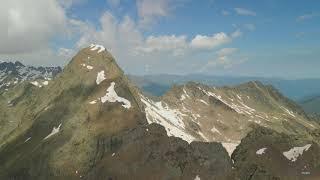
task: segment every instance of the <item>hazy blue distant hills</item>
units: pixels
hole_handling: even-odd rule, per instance
[[[299,103],[303,108],[306,112],[311,113],[315,113],[320,114],[320,93],[315,95],[309,96],[308,96],[299,100]]]
[[[174,84],[183,84],[189,81],[193,81],[215,86],[226,86],[235,85],[246,82],[253,81],[259,81],[263,83],[272,85],[278,89],[286,96],[296,101],[298,101],[304,98],[314,94],[320,94],[320,79],[307,79],[289,80],[277,78],[248,77],[233,77],[221,76],[199,75],[195,74],[182,76],[178,75],[160,74],[158,75],[150,75],[140,76],[130,75],[129,78],[137,84],[141,88],[145,91],[154,95],[158,96],[162,95]]]

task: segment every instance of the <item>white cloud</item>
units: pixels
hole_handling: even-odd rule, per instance
[[[47,47],[50,39],[59,33],[63,33],[66,27],[66,18],[64,10],[60,4],[55,0],[32,0],[26,1],[14,0],[10,0],[2,3],[0,18],[0,25],[4,28],[0,28],[0,34],[1,39],[0,44],[0,53],[7,54],[12,54],[25,53],[40,50],[38,49],[43,49],[44,46]]]
[[[174,56],[178,55],[182,55],[184,54],[184,50],[188,47],[187,41],[187,37],[182,35],[180,36],[170,35],[172,36],[165,35],[163,36],[156,36],[158,37],[153,36],[149,36],[145,41],[143,46],[137,47],[136,51],[137,50],[139,52],[148,53],[157,52],[161,52],[165,51],[168,52],[172,52]]]
[[[196,35],[192,40],[190,44],[191,47],[197,49],[212,49],[214,48],[230,42],[231,42],[232,39],[226,34],[222,32],[214,34],[212,36],[200,35]]]
[[[69,58],[75,55],[76,52],[72,49],[64,48],[59,48],[58,51],[58,56],[65,57],[65,58]]]
[[[219,49],[221,50],[217,51],[217,55],[220,57],[231,55],[233,54],[237,51],[239,50],[236,48],[222,48],[224,49]]]
[[[136,0],[136,3],[138,15],[140,19],[139,22],[140,27],[144,28],[148,28],[152,25],[155,24],[158,19],[158,18],[163,17],[169,16],[172,11],[173,10],[184,2],[184,0]]]
[[[224,69],[229,69],[235,66],[243,63],[247,61],[248,59],[247,57],[243,57],[238,54],[237,55],[238,49],[236,48],[224,48],[222,49],[221,49],[216,52],[216,56],[213,60],[209,60],[205,65],[200,68],[199,72],[205,72],[210,71],[213,69],[219,68],[219,69],[223,68]]]
[[[243,8],[234,8],[235,12],[239,15],[250,16],[256,16],[256,12]]]
[[[232,33],[231,34],[232,39],[233,38],[237,38],[242,36],[243,33],[242,32],[240,29],[238,29]]]
[[[237,36],[231,35],[235,33],[229,35],[223,32],[210,35],[212,36],[199,34],[191,38],[184,35],[178,35],[174,34],[170,35],[153,35],[144,37],[142,31],[139,27],[139,24],[127,16],[119,20],[113,16],[110,12],[105,12],[99,20],[100,21],[99,28],[84,22],[73,20],[72,21],[73,26],[79,28],[78,32],[82,32],[76,47],[81,48],[89,45],[87,44],[95,43],[103,45],[116,57],[117,61],[124,70],[128,72],[141,73],[145,72],[149,73],[164,72],[178,73],[177,68],[182,66],[183,72],[185,72],[186,68],[194,68],[199,62],[195,61],[204,56],[211,54],[212,50],[219,47],[232,42]],[[177,62],[172,66],[168,67],[167,65],[173,62]],[[194,61],[191,63],[186,63],[186,61]],[[145,64],[149,64],[146,69]]]
[[[83,22],[74,21],[73,24],[81,29],[82,35],[77,43],[78,48],[84,47],[91,43],[97,43],[103,45],[117,57],[126,56],[133,56],[137,57],[152,54],[155,56],[163,55],[170,56],[170,55],[177,56],[181,56],[190,50],[194,51],[201,50],[209,50],[231,42],[233,38],[239,37],[237,36],[232,37],[222,32],[211,35],[213,36],[197,35],[189,42],[186,35],[164,35],[143,37],[142,33],[138,26],[130,17],[126,16],[119,22],[110,12],[106,12],[100,19],[100,23],[101,29],[98,30],[94,27],[88,24],[84,25]]]
[[[307,20],[320,16],[320,14],[315,13],[311,13],[309,14],[305,14],[300,16],[295,19],[299,22]]]

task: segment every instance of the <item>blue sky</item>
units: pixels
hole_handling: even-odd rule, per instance
[[[176,74],[202,74],[236,76],[251,76],[278,77],[290,79],[305,78],[320,78],[320,56],[320,1],[308,0],[303,1],[293,0],[241,0],[127,0],[32,0],[38,5],[32,6],[25,5],[22,0],[13,0],[8,6],[9,17],[7,42],[0,46],[0,58],[7,60],[21,60],[28,64],[53,65],[64,65],[80,49],[87,46],[91,43],[103,44],[116,58],[121,67],[129,74],[159,74],[163,73]],[[30,34],[24,41],[31,46],[26,47],[16,43],[24,34]]]

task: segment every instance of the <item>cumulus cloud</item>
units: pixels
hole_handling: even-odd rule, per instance
[[[66,27],[66,17],[65,12],[61,5],[55,0],[34,0],[24,1],[16,0],[6,1],[7,2],[2,3],[0,23],[2,28],[0,30],[1,37],[0,46],[0,53],[7,54],[13,54],[30,52],[38,50],[48,46],[49,40],[53,37],[59,33],[63,33]]]
[[[236,48],[224,48],[222,49],[221,49],[216,52],[216,56],[214,59],[207,61],[207,63],[203,66],[201,67],[199,71],[202,72],[210,71],[211,70],[217,68],[229,69],[235,66],[243,63],[247,61],[248,59],[247,57],[243,57],[238,54],[237,55],[238,49]]]
[[[194,39],[193,38],[190,44],[192,48],[201,49],[212,49],[221,45],[231,42],[232,39],[226,34],[222,32],[214,34],[212,36],[200,35],[196,35]]]
[[[236,48],[222,48],[224,49],[220,49],[219,52],[218,50],[216,54],[220,57],[231,55],[235,53],[235,52],[239,50]]]
[[[235,12],[239,15],[248,16],[256,16],[256,12],[243,8],[234,8]]]
[[[165,53],[167,55],[179,56],[184,55],[186,51],[210,50],[229,43],[235,38],[239,37],[239,32],[235,32],[229,35],[223,32],[210,35],[212,36],[198,34],[189,41],[187,36],[183,35],[164,35],[143,37],[142,33],[137,23],[127,16],[119,21],[109,12],[105,12],[100,19],[100,23],[101,29],[97,29],[89,24],[84,25],[83,22],[76,21],[72,23],[81,28],[82,34],[77,43],[77,47],[81,48],[93,42],[102,44],[110,51],[117,56],[121,56],[125,54],[137,56],[143,56],[147,54]]]
[[[139,46],[143,41],[142,34],[138,29],[136,24],[129,16],[125,16],[120,22],[109,12],[105,12],[100,19],[100,23],[101,29],[98,29],[94,26],[89,24],[78,22],[80,30],[79,31],[83,33],[76,44],[78,48],[86,47],[88,44],[95,43],[101,44],[103,45],[116,56],[126,53],[132,53],[134,48]]]
[[[222,32],[216,33],[211,35],[199,34],[193,37],[189,37],[185,35],[179,35],[175,34],[167,35],[156,35],[144,36],[138,21],[135,21],[128,16],[126,16],[120,19],[117,18],[107,11],[103,14],[99,20],[100,23],[98,27],[92,25],[87,22],[72,20],[73,26],[79,28],[78,32],[81,32],[80,38],[77,42],[77,48],[85,47],[92,43],[97,43],[103,45],[117,58],[117,62],[126,70],[130,69],[130,72],[144,72],[148,73],[157,70],[162,70],[161,72],[168,72],[170,68],[172,71],[176,70],[178,66],[182,66],[186,69],[202,62],[197,62],[187,63],[188,67],[186,65],[186,61],[198,60],[203,55],[212,53],[215,49],[232,42],[235,38],[239,37],[239,32],[234,32],[229,34]],[[169,68],[163,65],[172,63],[175,60],[175,65]],[[163,71],[163,67],[167,70]],[[144,67],[148,64],[147,68]]]

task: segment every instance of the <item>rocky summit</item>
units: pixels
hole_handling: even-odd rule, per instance
[[[274,88],[255,81],[233,87],[212,87],[196,83],[175,86],[163,96],[159,98],[151,97],[145,94],[129,81],[110,53],[101,45],[92,44],[75,55],[67,66],[48,83],[28,79],[4,93],[0,93],[0,179],[35,180],[51,179],[66,180],[80,179],[93,180],[121,180],[125,179],[184,180],[235,180],[250,179],[254,180],[265,179],[320,179],[320,125],[308,117],[300,107],[282,95]]]

